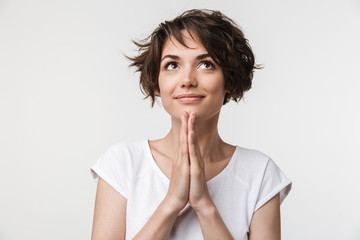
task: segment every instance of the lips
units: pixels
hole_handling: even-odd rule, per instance
[[[179,102],[184,103],[196,103],[202,100],[205,96],[197,94],[182,94],[178,95],[174,98],[177,99]]]

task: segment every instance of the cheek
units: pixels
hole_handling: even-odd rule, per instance
[[[172,96],[174,89],[175,86],[172,83],[171,79],[167,78],[166,79],[159,77],[159,83],[160,95],[162,103],[162,104],[164,107],[168,105],[169,100]]]
[[[214,76],[214,77],[211,82],[208,83],[208,91],[215,95],[224,95],[225,97],[225,87],[224,80],[222,76],[223,75],[217,75],[219,76]]]
[[[176,87],[179,80],[179,76],[177,74],[173,73],[162,73],[160,72],[158,79],[159,89],[160,87],[160,92],[162,92],[166,95],[170,94],[171,92],[175,90]]]
[[[163,80],[159,78],[159,88],[161,97],[164,97],[168,95],[171,88],[171,84],[170,86],[169,81],[163,81]]]

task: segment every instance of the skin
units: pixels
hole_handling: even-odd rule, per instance
[[[161,67],[159,75],[159,86],[160,90],[157,94],[161,97],[164,108],[170,114],[172,126],[170,131],[164,138],[149,142],[154,159],[160,168],[170,180],[169,188],[166,196],[145,225],[133,239],[167,239],[178,214],[188,202],[194,210],[198,217],[204,239],[233,239],[210,196],[207,187],[207,181],[221,172],[227,165],[236,147],[226,143],[220,138],[217,127],[220,112],[225,94],[223,73],[221,68],[217,66],[199,41],[192,39],[187,32],[183,32],[186,44],[189,48],[182,45],[174,39],[168,39],[164,45],[162,55]],[[96,198],[92,239],[125,239],[126,199],[100,178]],[[249,240],[280,240],[280,199],[277,195],[254,213],[249,230]],[[196,94],[190,97],[178,99],[185,94]]]

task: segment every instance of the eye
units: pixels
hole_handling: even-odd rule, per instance
[[[215,69],[215,66],[212,62],[208,61],[203,61],[202,63],[201,61],[199,68],[203,69],[212,70],[210,69]]]
[[[170,62],[165,65],[166,70],[171,70],[169,71],[175,70],[179,68],[178,64],[175,62]]]

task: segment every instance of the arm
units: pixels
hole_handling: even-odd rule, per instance
[[[99,177],[95,203],[94,217],[93,221],[92,240],[124,240],[126,231],[126,211],[127,199],[120,194],[101,178]],[[166,198],[162,202],[142,229],[133,239],[148,239],[146,240],[154,239],[158,240],[167,238],[180,211],[186,203],[187,199],[187,196],[184,204],[179,205],[177,201],[174,202],[170,192]],[[179,192],[177,188],[175,191]]]
[[[182,117],[181,145],[178,158],[173,163],[173,169],[171,175],[171,179],[168,193],[164,200],[156,210],[140,232],[136,236],[134,239],[166,239],[169,234],[179,212],[185,205],[188,199],[198,217],[203,235],[204,239],[215,239],[228,240],[233,239],[211,199],[207,189],[204,166],[201,157],[199,149],[194,133],[194,113],[189,117],[186,112]],[[191,163],[191,168],[189,165],[189,158]],[[190,177],[189,174],[189,166],[190,168]],[[191,179],[189,183],[189,176]]]
[[[249,240],[281,240],[280,207],[280,195],[278,194],[275,196],[260,208],[254,213],[250,225]]]
[[[188,201],[189,197],[190,178],[189,174],[189,161],[187,137],[187,119],[188,115],[184,113],[181,118],[182,123],[180,137],[180,145],[178,155],[174,160],[172,164],[171,178],[167,194],[165,198],[158,207],[139,233],[133,238],[136,240],[144,239],[149,240],[153,239],[156,240],[166,239],[170,233],[178,214],[185,206]]]
[[[198,144],[195,132],[195,113],[191,113],[188,122],[188,127],[189,131],[188,136],[189,149],[189,153],[191,165],[191,172],[190,189],[189,198],[190,204],[196,213],[198,217],[200,224],[202,233],[205,240],[213,240],[217,239],[226,240],[232,240],[233,238],[227,227],[223,221],[215,205],[212,200],[208,191],[206,179],[205,174],[205,168],[204,163],[201,157],[200,149]]]
[[[233,240],[233,238],[230,233],[228,229],[222,219],[215,205],[211,202],[208,206],[203,208],[196,211],[200,224],[203,236],[205,240],[215,239],[228,240]]]
[[[168,235],[169,235],[171,230],[180,210],[176,210],[175,208],[172,208],[170,202],[169,204],[165,198],[164,200],[158,207],[150,218],[146,223],[139,233],[132,240],[138,240],[142,239],[151,240],[151,239],[156,240],[167,239]]]
[[[127,200],[107,183],[103,179],[99,177],[96,196],[95,205],[93,224],[92,235],[91,240],[125,240],[126,224],[126,208]]]

